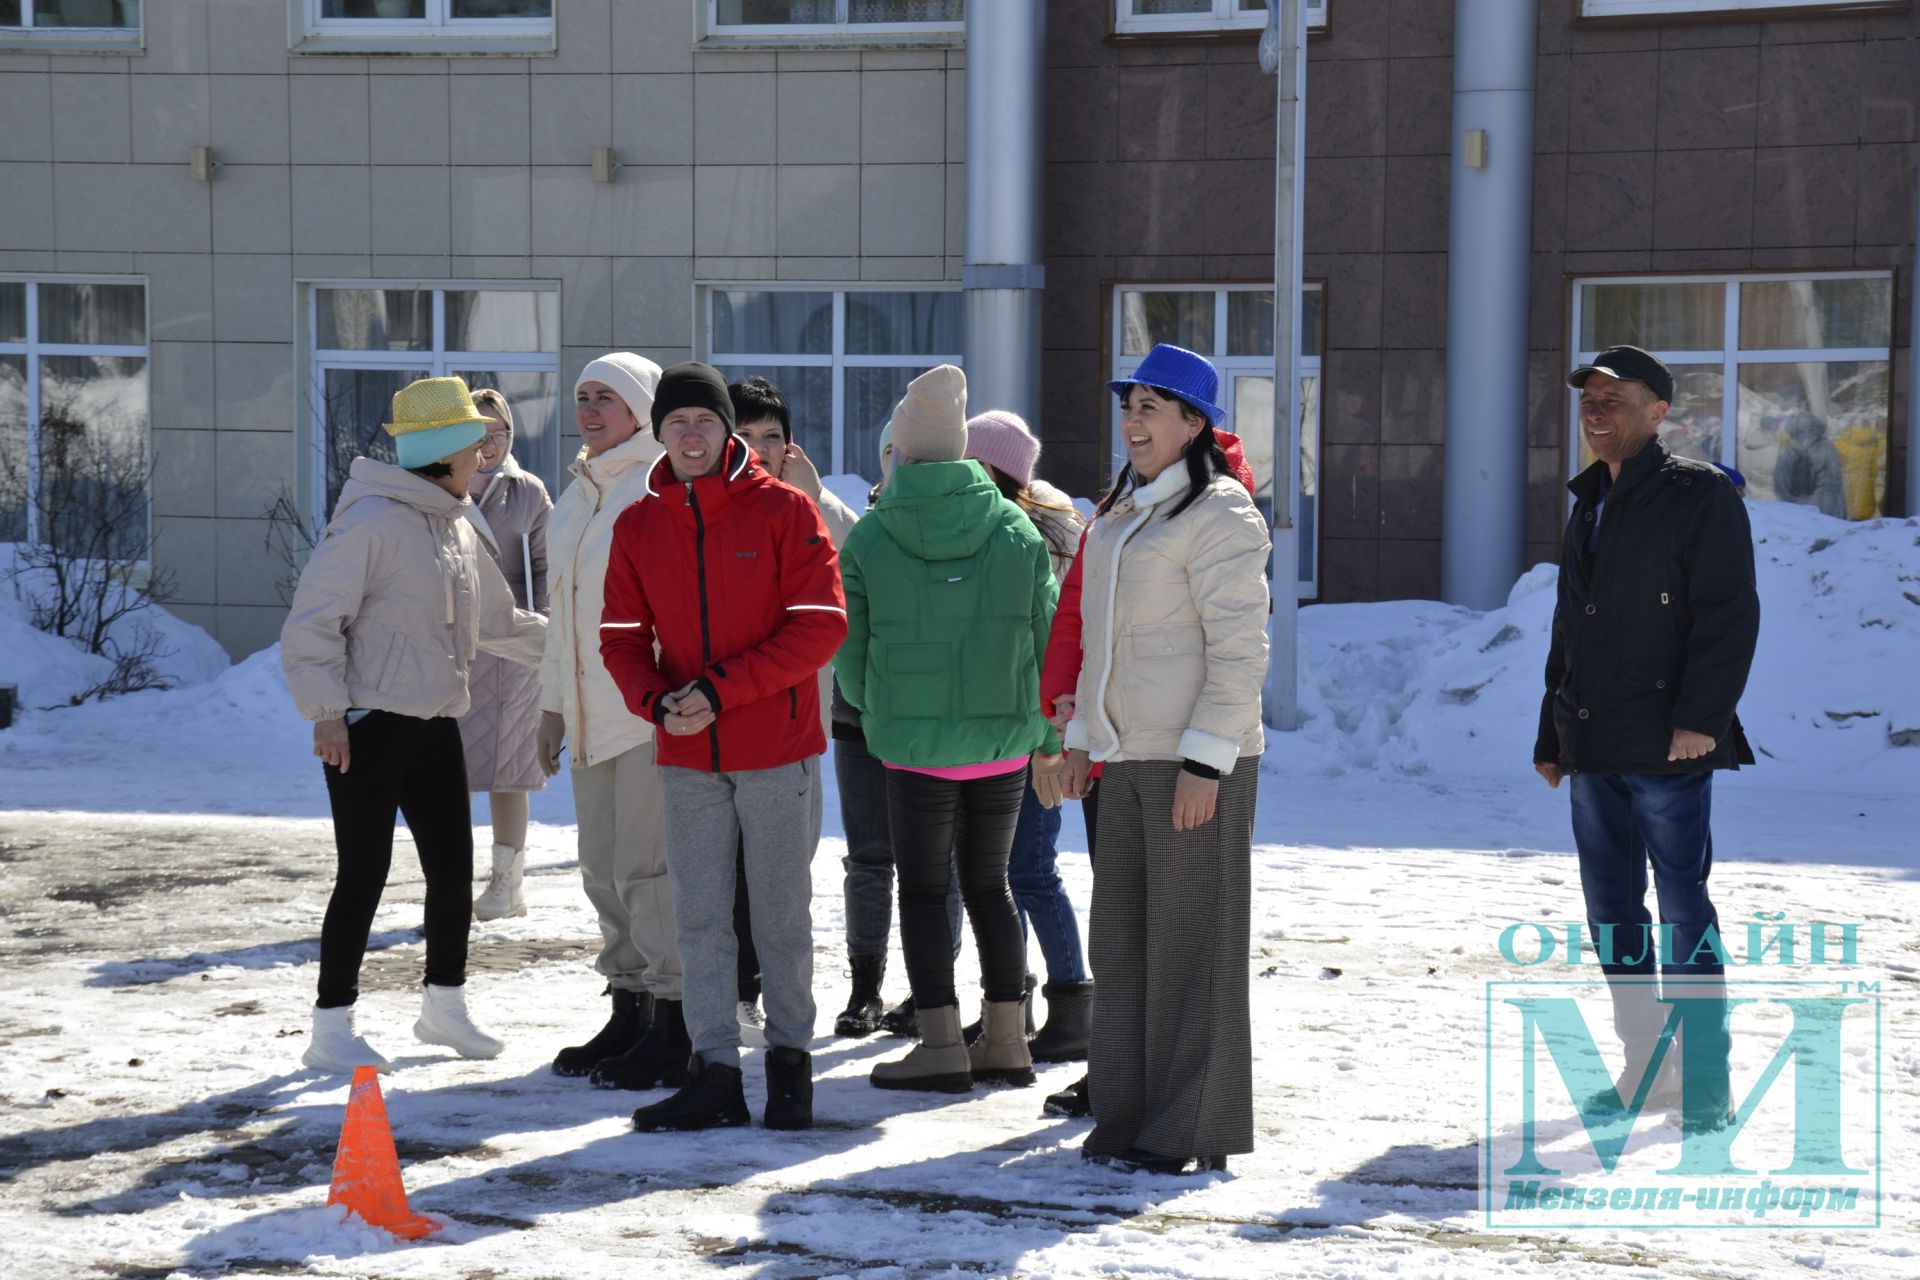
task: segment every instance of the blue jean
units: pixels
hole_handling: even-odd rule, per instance
[[[834,739],[834,769],[848,851],[843,861],[847,950],[851,957],[885,957],[893,921],[894,857],[889,827],[886,768],[858,739]],[[956,871],[949,886],[948,917],[957,956],[961,931],[961,904]]]
[[[1007,878],[1022,921],[1023,938],[1029,924],[1044,956],[1049,983],[1076,983],[1088,980],[1080,934],[1072,905],[1057,870],[1057,841],[1062,819],[1061,810],[1042,807],[1030,785],[1025,791],[1010,854]]]
[[[1709,897],[1707,883],[1712,863],[1711,772],[1672,775],[1575,773],[1570,776],[1572,819],[1590,933],[1598,948],[1613,998],[1616,1029],[1630,1054],[1647,1052],[1659,1036],[1668,1012],[1658,997],[1725,1000],[1724,965],[1715,955],[1694,956],[1709,928],[1718,933],[1717,913]],[[1699,1021],[1700,1032],[1686,1038],[1689,1054],[1685,1067],[1690,1079],[1700,1072],[1724,1086],[1726,1068],[1725,1009],[1719,1017]],[[1646,904],[1649,863],[1662,923],[1671,928],[1672,941],[1657,978],[1652,919]]]

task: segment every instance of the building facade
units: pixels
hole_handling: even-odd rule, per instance
[[[877,433],[901,387],[920,368],[965,357],[966,37],[959,0],[0,0],[0,437],[14,482],[0,494],[0,539],[41,536],[32,495],[64,426],[131,453],[173,608],[241,656],[276,638],[288,569],[275,530],[322,521],[348,457],[379,448],[387,397],[410,377],[446,372],[502,388],[515,405],[520,460],[555,485],[576,448],[568,399],[577,369],[609,348],[770,373],[794,399],[801,440],[824,470],[875,474]],[[1541,0],[1535,69],[1525,421],[1509,424],[1526,462],[1523,502],[1527,560],[1552,560],[1567,478],[1582,462],[1562,373],[1586,350],[1630,340],[1663,353],[1681,376],[1669,440],[1742,470],[1753,496],[1809,502],[1849,518],[1906,513],[1906,407],[1920,95],[1920,20],[1909,5],[1809,5],[1761,14],[1706,0]],[[1087,494],[1111,478],[1115,419],[1105,383],[1159,339],[1203,349],[1223,367],[1226,399],[1270,486],[1275,83],[1257,68],[1258,0],[1053,0],[1046,25],[1040,428],[1049,478]],[[1312,6],[1306,98],[1302,596],[1326,602],[1439,594],[1448,345],[1476,339],[1448,329],[1449,191],[1461,141],[1453,124],[1454,5],[1444,0],[1331,0]]]

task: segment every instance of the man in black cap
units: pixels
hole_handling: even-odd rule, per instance
[[[1754,762],[1734,709],[1747,678],[1758,635],[1759,611],[1748,514],[1726,475],[1709,465],[1670,454],[1657,435],[1673,393],[1673,375],[1656,357],[1634,346],[1610,347],[1570,373],[1567,384],[1578,390],[1581,431],[1596,461],[1568,484],[1576,501],[1566,530],[1534,763],[1550,787],[1568,777],[1589,931],[1608,979],[1616,1028],[1627,1052],[1617,1089],[1624,1105],[1683,1106],[1690,1126],[1725,1123],[1728,1101],[1725,995],[1717,916],[1706,889],[1713,854],[1709,825],[1712,771]],[[1663,924],[1655,931],[1645,903],[1649,861]],[[1679,1035],[1663,1047],[1662,1029],[1682,1013]]]

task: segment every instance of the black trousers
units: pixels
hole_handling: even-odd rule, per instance
[[[374,710],[349,727],[349,770],[324,767],[336,838],[337,874],[322,929],[318,1007],[351,1006],[357,999],[359,973],[370,931],[390,869],[396,815],[404,815],[415,843],[425,879],[426,983],[441,986],[464,985],[471,910],[473,843],[465,760],[457,720],[447,717],[424,719]]]
[[[1006,774],[962,782],[901,770],[888,770],[889,825],[896,860],[902,945],[917,1009],[957,1006],[952,964],[957,945],[949,922],[947,898],[951,868],[957,864],[960,887],[981,959],[983,987],[987,1000],[1006,1003],[1024,998],[1024,946],[1020,922],[1008,884],[1008,860],[1029,772],[1024,766]]]

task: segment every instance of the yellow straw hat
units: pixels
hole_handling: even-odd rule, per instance
[[[394,439],[399,464],[407,469],[424,466],[478,443],[484,436],[488,421],[480,414],[464,381],[456,376],[417,380],[395,393],[392,402],[393,421],[382,425]]]

